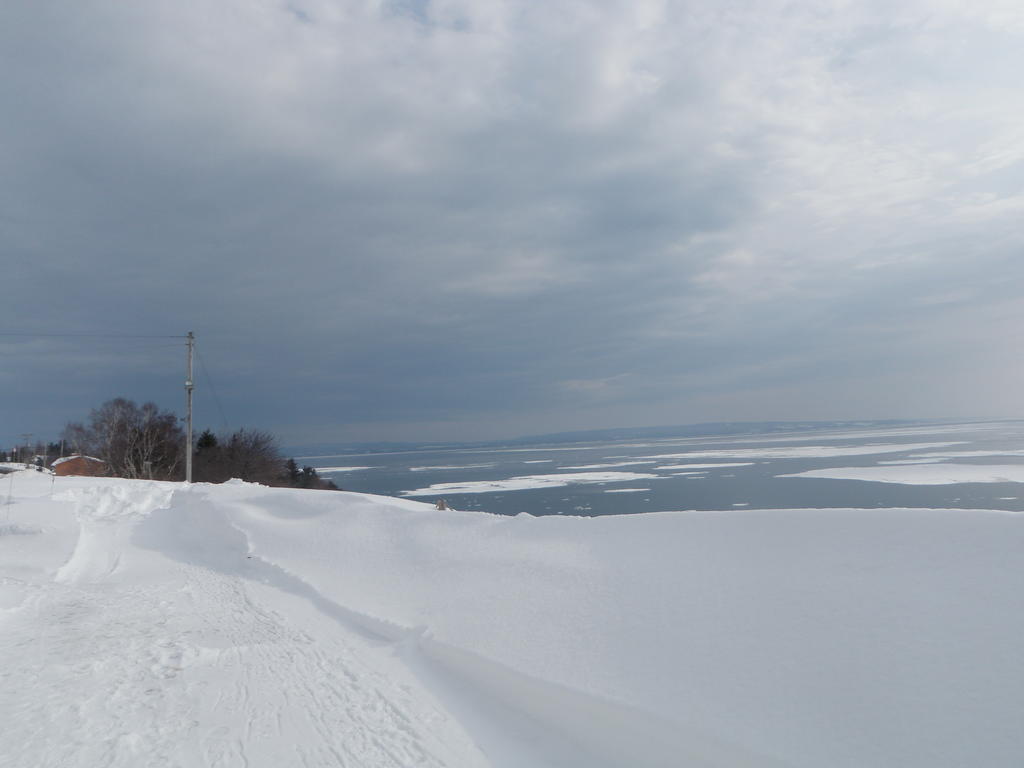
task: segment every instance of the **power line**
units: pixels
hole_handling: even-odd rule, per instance
[[[24,332],[0,332],[0,336],[15,337],[42,338],[99,338],[122,339],[185,339],[188,336],[180,335],[155,335],[133,334],[88,333],[46,333]]]
[[[107,354],[113,350],[133,352],[148,352],[186,346],[180,340],[175,343],[166,343],[166,339],[180,339],[184,337],[153,336],[96,336],[68,337],[65,346],[72,343],[80,351],[88,350],[98,355]],[[43,350],[27,347],[23,348],[18,342],[10,342],[0,339],[0,356],[6,358],[21,355],[37,355],[44,354]],[[0,333],[0,337],[11,337],[17,335]],[[54,334],[53,340],[64,338]],[[50,349],[49,353],[52,354],[54,350]]]
[[[147,350],[158,349],[179,348],[182,346],[179,342],[175,344],[139,344],[126,346],[125,348],[134,350],[143,349]]]
[[[229,425],[219,397],[214,387],[203,358],[196,348],[196,356],[198,360],[206,382],[213,396],[214,401],[220,414],[222,423],[224,428],[228,429]]]

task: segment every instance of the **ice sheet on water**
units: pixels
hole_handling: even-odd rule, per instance
[[[421,466],[413,466],[408,468],[411,472],[434,471],[461,470],[467,469],[486,468],[495,466],[495,463],[480,463],[464,465],[443,465]]]
[[[944,459],[938,458],[927,458],[923,459],[909,459],[885,461],[876,462],[880,465],[917,465],[943,463]]]
[[[428,487],[401,492],[403,496],[419,496],[443,494],[484,493],[558,487],[577,484],[594,484],[622,482],[640,480],[659,479],[659,476],[647,473],[621,472],[582,472],[572,473],[512,477],[504,480],[454,482],[433,484]]]
[[[736,462],[732,463],[693,463],[665,465],[658,466],[653,469],[657,470],[687,470],[706,469],[723,468],[747,466],[753,466],[756,462]]]
[[[864,430],[838,430],[810,435],[806,434],[797,434],[774,437],[740,438],[734,440],[738,443],[765,443],[800,442],[812,439],[816,441],[851,440],[870,438],[899,436],[904,437],[927,435],[953,435],[968,432],[979,432],[1000,429],[1001,424],[966,424],[937,425],[932,426],[884,428]]]
[[[966,483],[991,483],[1024,482],[1024,465],[925,464],[917,465],[825,468],[777,476],[784,477],[816,478],[864,481],[913,485],[940,485]]]
[[[606,469],[629,466],[646,465],[657,463],[653,460],[638,460],[636,461],[625,461],[613,463],[603,463],[586,465],[570,466],[563,466],[562,469],[569,470],[591,470]]]
[[[801,446],[766,448],[718,449],[646,456],[639,458],[662,459],[737,458],[745,459],[752,458],[775,459],[800,458],[823,458],[843,456],[868,455],[914,451],[963,444],[963,440],[952,442],[903,444],[888,443],[851,446]]]
[[[986,449],[986,450],[942,451],[932,451],[913,455],[912,458],[936,458],[940,459],[945,458],[966,458],[979,457],[1002,456],[1024,456],[1024,450],[1012,449],[1001,450],[997,449]]]

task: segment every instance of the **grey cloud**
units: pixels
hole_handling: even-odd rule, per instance
[[[305,435],[471,437],[521,430],[730,418],[789,415],[820,391],[851,392],[845,382],[869,365],[888,372],[847,402],[831,398],[836,417],[957,415],[971,408],[970,395],[941,387],[925,413],[894,413],[885,390],[918,370],[941,370],[948,340],[962,348],[1002,327],[986,304],[1008,306],[1020,281],[1018,220],[1023,144],[1008,97],[1016,86],[995,70],[1019,59],[1015,27],[966,10],[913,3],[891,13],[881,5],[620,3],[594,5],[247,3],[155,3],[147,8],[88,1],[69,8],[44,2],[0,10],[0,61],[13,75],[0,84],[4,298],[11,329],[178,333],[194,328],[231,421],[283,428],[297,442]],[[48,406],[9,414],[12,431],[80,416],[86,401],[123,393],[178,406],[178,350],[124,355],[84,344],[39,350],[19,341],[4,348]],[[199,390],[203,418],[220,419],[213,402]],[[956,78],[941,52],[954,46]],[[990,374],[998,361],[973,356]],[[964,292],[975,300],[931,300]]]

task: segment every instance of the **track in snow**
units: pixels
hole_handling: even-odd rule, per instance
[[[5,718],[0,765],[99,768],[106,766],[469,766],[489,764],[462,729],[390,651],[343,629],[300,598],[252,580],[253,574],[221,572],[201,564],[183,562],[134,545],[149,542],[168,520],[158,520],[159,510],[171,501],[167,489],[154,485],[144,490],[105,487],[74,492],[81,532],[73,553],[51,582],[39,582],[3,620],[2,647],[6,662],[0,675],[0,708]],[[247,563],[243,550],[226,550],[225,569]],[[213,556],[212,545],[196,559]]]

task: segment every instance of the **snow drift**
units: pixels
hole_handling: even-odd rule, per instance
[[[240,483],[216,486],[63,479],[33,478],[25,473],[0,521],[23,535],[0,535],[0,645],[8,664],[0,691],[0,713],[10,725],[0,736],[0,754],[26,765],[134,765],[161,760],[180,765],[263,765],[304,764],[500,766],[1016,766],[1024,749],[1024,660],[1018,646],[1024,625],[1024,517],[1010,513],[927,510],[836,510],[680,512],[590,518],[499,516],[438,510],[413,501],[344,493],[271,489]],[[37,717],[57,699],[67,702],[41,731]],[[31,646],[39,658],[22,670],[13,664]],[[103,707],[119,695],[124,710],[120,719]]]

